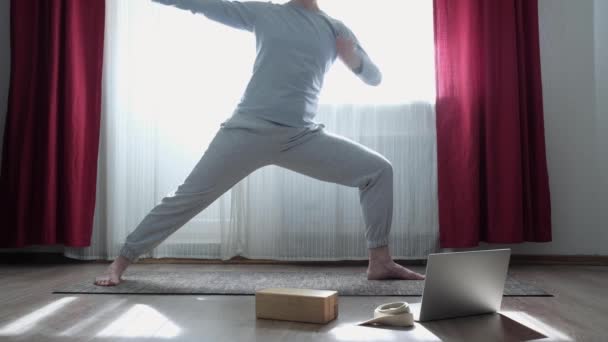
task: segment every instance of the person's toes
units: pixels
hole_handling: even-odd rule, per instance
[[[418,273],[414,272],[413,271],[410,275],[410,279],[419,280],[424,280],[425,278],[424,276]]]
[[[409,278],[407,279],[419,280],[423,280],[424,278],[424,276],[418,273],[414,272],[410,270],[404,269],[405,273],[405,277]]]
[[[398,272],[400,278],[406,280],[424,280],[424,276],[415,272],[412,271],[404,267],[399,265],[395,265],[397,268],[397,274]]]
[[[413,272],[412,275],[413,279],[418,280],[424,280],[425,278],[425,276],[418,273]]]
[[[95,280],[94,284],[100,286],[112,286],[119,285],[117,284],[121,281],[114,281],[110,278],[101,278]]]

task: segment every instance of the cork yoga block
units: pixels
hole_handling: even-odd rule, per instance
[[[258,318],[323,324],[333,320],[338,317],[338,293],[334,291],[285,288],[271,288],[256,291],[255,296],[256,317]]]

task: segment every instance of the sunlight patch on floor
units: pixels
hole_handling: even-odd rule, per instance
[[[163,315],[153,308],[144,304],[136,304],[126,312],[119,317],[95,336],[100,337],[146,337],[173,338],[179,335],[181,331],[179,327]]]
[[[111,314],[116,311],[120,306],[120,305],[126,301],[126,298],[102,307],[99,310],[95,309],[95,314],[84,317],[80,320],[76,322],[68,328],[57,335],[63,337],[72,337],[76,336],[81,332],[86,333],[86,328],[89,326],[94,326],[96,322],[99,322],[101,317],[105,315]]]
[[[329,333],[338,341],[394,341],[399,340],[399,337],[403,337],[403,332],[407,332],[408,335],[410,335],[412,340],[419,341],[440,341],[442,340],[424,327],[418,324],[414,327],[409,329],[400,328],[393,330],[389,327],[359,326],[355,323],[351,324],[341,324],[330,330]]]
[[[0,329],[0,336],[20,335],[48,316],[55,313],[69,303],[78,298],[76,297],[63,297],[27,315],[22,317]]]

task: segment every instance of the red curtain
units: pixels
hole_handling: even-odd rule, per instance
[[[551,213],[545,149],[538,25],[538,6],[536,0],[434,0],[437,85],[438,193],[439,199],[440,245],[445,248],[475,247],[481,241],[492,243],[516,243],[526,241],[545,242],[551,240]]]
[[[22,247],[27,245],[62,244],[77,247],[89,246],[94,213],[100,120],[105,4],[104,0],[12,0],[11,5],[11,75],[8,112],[4,138],[2,173],[0,181],[1,209],[0,247]]]

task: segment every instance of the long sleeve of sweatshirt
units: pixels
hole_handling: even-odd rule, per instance
[[[342,36],[355,42],[355,50],[361,60],[361,68],[353,71],[355,75],[368,85],[378,86],[382,79],[382,74],[363,48],[355,35],[345,24],[321,11],[307,9],[294,3],[277,4],[259,1],[199,0],[152,0],[152,1],[190,11],[195,14],[201,14],[212,20],[235,28],[254,32],[256,40],[256,58],[253,68],[251,78],[234,114],[257,116],[289,126],[303,127],[312,125],[318,108],[319,95],[323,86],[325,76],[337,58],[336,37]]]
[[[190,11],[195,14],[201,14],[210,19],[229,26],[235,28],[249,31],[253,31],[256,21],[260,14],[270,3],[259,1],[239,1],[217,0],[151,0],[165,5],[173,6],[177,8]]]
[[[380,84],[382,80],[382,75],[379,69],[369,56],[354,33],[350,28],[340,21],[337,21],[338,35],[352,40],[355,44],[355,49],[357,54],[361,60],[361,69],[359,73],[355,73],[362,81],[369,85],[376,86]]]
[[[155,2],[176,7],[197,14],[202,14],[210,19],[234,28],[250,31],[254,31],[256,20],[264,16],[263,11],[268,10],[272,4],[271,2],[255,1],[211,0],[151,0]],[[354,33],[345,25],[341,21],[329,18],[332,23],[336,28],[337,34],[348,38],[355,42],[357,55],[359,56],[362,62],[361,69],[356,75],[365,83],[375,86],[380,84],[382,79],[382,75],[379,69],[371,59],[364,49]]]

